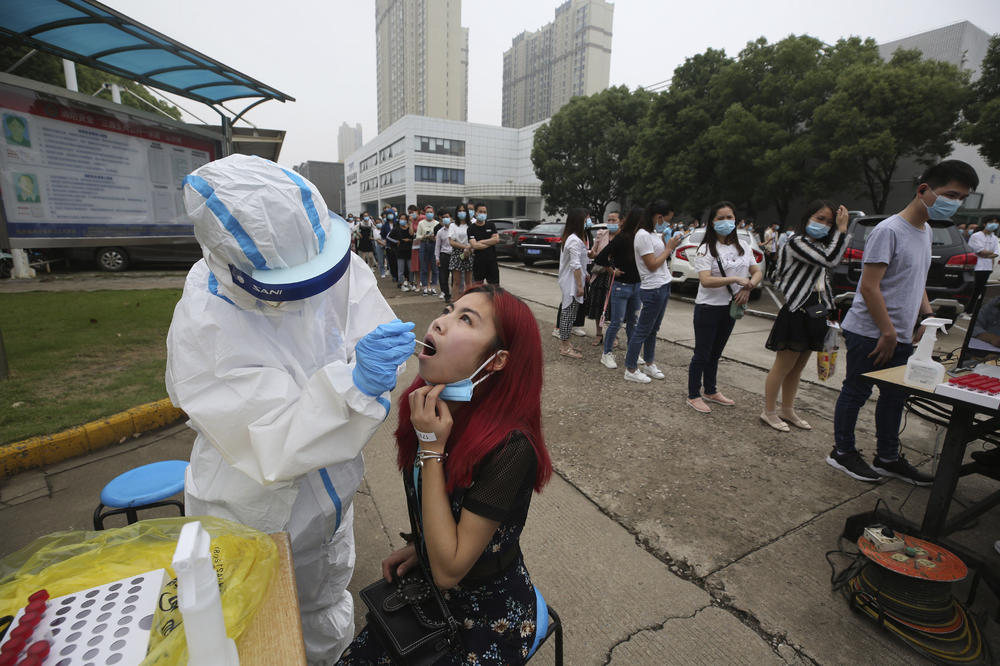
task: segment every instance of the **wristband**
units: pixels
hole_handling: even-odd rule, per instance
[[[417,430],[415,427],[414,430],[419,440],[426,442],[433,442],[437,441],[436,433],[430,432],[424,432]]]

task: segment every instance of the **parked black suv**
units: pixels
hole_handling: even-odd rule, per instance
[[[933,233],[932,242],[932,261],[927,278],[926,289],[930,300],[937,298],[954,298],[967,307],[973,291],[974,273],[977,257],[970,250],[953,222],[946,220],[930,220],[930,225]],[[863,252],[866,239],[877,224],[890,216],[879,215],[861,217],[850,222],[849,231],[852,237],[843,259],[830,276],[834,295],[856,291],[863,267]]]

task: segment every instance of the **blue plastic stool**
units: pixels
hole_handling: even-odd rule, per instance
[[[532,658],[540,646],[554,633],[555,637],[555,665],[563,666],[563,639],[561,621],[555,610],[548,606],[539,589],[535,585],[534,589],[536,598],[536,632],[533,644],[528,655],[528,661]]]
[[[183,491],[188,461],[170,460],[152,463],[135,468],[121,474],[104,486],[100,496],[100,502],[94,513],[94,530],[104,530],[104,519],[113,515],[126,514],[128,525],[138,521],[137,511],[156,507],[172,505],[178,507],[183,517],[184,511],[183,501],[166,499]]]

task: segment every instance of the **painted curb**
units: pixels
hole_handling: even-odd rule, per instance
[[[77,426],[56,434],[39,436],[0,446],[0,481],[27,470],[57,463],[69,458],[100,449],[137,434],[172,424],[185,417],[184,412],[173,406],[168,398],[158,401],[141,405],[100,420]]]

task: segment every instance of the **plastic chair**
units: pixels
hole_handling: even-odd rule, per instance
[[[528,656],[529,661],[540,647],[554,632],[555,636],[555,666],[563,666],[563,638],[561,621],[555,610],[548,606],[539,589],[535,585],[534,589],[536,598],[536,632],[533,644]]]
[[[94,530],[104,530],[104,521],[107,517],[125,513],[128,525],[138,521],[137,511],[171,505],[179,508],[181,516],[184,512],[183,501],[166,499],[183,491],[187,461],[169,460],[147,464],[122,473],[104,486],[100,496],[100,502],[94,512]]]

